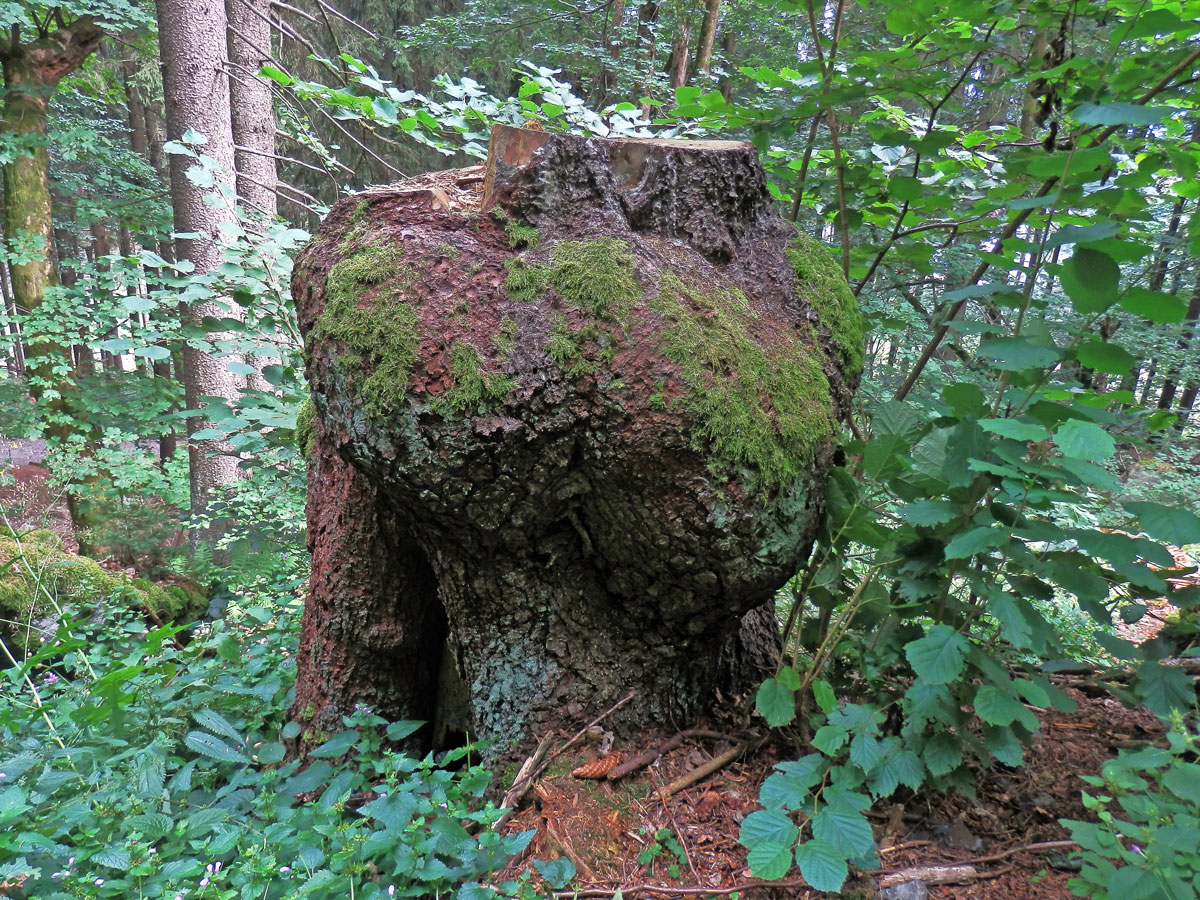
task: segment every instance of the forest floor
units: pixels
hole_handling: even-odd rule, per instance
[[[578,890],[562,896],[610,898],[618,888],[626,898],[723,897],[737,893],[746,898],[818,897],[798,879],[765,885],[753,879],[737,839],[742,818],[754,810],[759,787],[779,761],[801,755],[770,743],[663,802],[657,790],[737,745],[736,735],[689,738],[649,767],[616,782],[578,779],[570,772],[600,757],[594,749],[561,755],[534,784],[525,807],[505,827],[538,831],[527,852],[510,866],[510,876],[531,860],[566,856],[576,865]],[[848,882],[842,897],[875,898],[888,879],[917,868],[956,867],[959,883],[938,884],[924,873],[927,895],[919,891],[892,896],[941,900],[1064,900],[1073,896],[1065,884],[1072,877],[1071,844],[1059,818],[1090,819],[1079,795],[1087,786],[1079,776],[1093,774],[1121,748],[1163,740],[1164,728],[1145,708],[1127,708],[1111,697],[1090,696],[1073,687],[1064,688],[1080,705],[1070,714],[1048,710],[1020,769],[998,766],[980,774],[974,798],[925,791],[896,797],[892,803],[872,813],[882,867]],[[50,486],[41,443],[0,439],[0,468],[16,478],[0,489],[0,506],[16,528],[51,527],[71,550],[76,546],[64,497]],[[1117,625],[1118,634],[1138,643],[1156,635],[1166,611],[1151,605],[1150,614],[1134,625]],[[617,748],[626,759],[662,742],[668,735],[647,736],[643,746]]]
[[[968,900],[1061,900],[1073,896],[1065,883],[1072,877],[1071,844],[1059,818],[1090,819],[1079,794],[1088,787],[1078,776],[1094,773],[1122,747],[1161,740],[1165,729],[1147,709],[1126,709],[1116,699],[1089,696],[1073,688],[1065,689],[1080,705],[1070,714],[1048,711],[1021,768],[999,766],[980,774],[975,799],[926,791],[896,797],[893,803],[872,812],[882,868],[849,881],[842,896],[872,898],[898,873],[928,867],[972,867],[951,872],[960,883],[937,884],[927,874],[913,873],[913,879],[925,881],[929,897]],[[577,867],[580,896],[609,897],[619,888],[625,897],[698,897],[739,893],[746,898],[823,896],[804,887],[801,879],[763,886],[752,877],[737,839],[742,818],[757,808],[758,787],[782,758],[795,758],[770,745],[664,802],[657,797],[657,789],[736,744],[730,740],[690,739],[645,771],[616,782],[575,779],[570,771],[596,758],[586,752],[556,761],[534,787],[534,801],[509,823],[512,830],[538,830],[525,858],[569,857]],[[524,865],[524,859],[513,862],[514,873]]]

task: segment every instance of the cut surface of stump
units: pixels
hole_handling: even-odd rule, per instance
[[[314,570],[306,606],[295,709],[306,747],[340,727],[340,717],[362,702],[387,718],[430,719],[440,743],[462,734],[494,741],[494,755],[516,748],[559,724],[578,724],[635,692],[606,725],[634,727],[684,726],[718,701],[747,695],[773,664],[778,642],[773,597],[809,551],[819,515],[837,421],[857,382],[863,342],[857,308],[836,264],[819,243],[796,234],[774,211],[753,146],[744,143],[584,138],[496,126],[486,168],[440,173],[348,198],[336,205],[297,262],[293,284],[311,384],[309,528]]]

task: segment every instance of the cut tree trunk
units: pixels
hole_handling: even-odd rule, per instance
[[[422,740],[449,740],[456,732],[494,741],[493,757],[524,747],[551,728],[579,722],[634,694],[605,724],[624,729],[683,726],[725,699],[746,698],[775,663],[778,637],[772,597],[807,553],[817,527],[836,426],[857,381],[862,348],[858,312],[836,263],[818,243],[795,236],[773,208],[755,151],[745,143],[589,139],[497,126],[486,169],[434,174],[396,188],[374,189],[337,204],[297,262],[293,290],[303,331],[316,420],[310,443],[309,538],[313,556],[293,717],[303,725],[300,751],[325,737],[358,702],[389,718],[434,719]]]

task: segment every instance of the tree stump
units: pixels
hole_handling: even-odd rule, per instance
[[[818,243],[798,235],[774,211],[754,149],[746,143],[582,138],[497,126],[486,169],[436,173],[337,203],[295,266],[294,287],[313,397],[308,518],[313,567],[304,620],[294,718],[304,726],[302,747],[341,729],[340,717],[362,702],[384,717],[430,719],[442,743],[458,732],[494,741],[492,755],[514,750],[556,724],[576,724],[635,692],[607,724],[630,728],[685,725],[724,697],[746,696],[774,663],[778,634],[772,597],[807,555],[818,520],[837,424],[859,377],[862,337],[857,307],[835,262]]]

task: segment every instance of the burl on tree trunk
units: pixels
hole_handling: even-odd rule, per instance
[[[606,723],[628,728],[687,723],[718,700],[749,693],[772,664],[778,642],[773,597],[812,545],[836,427],[858,379],[863,342],[857,308],[835,262],[814,240],[798,236],[774,211],[754,149],[738,142],[597,139],[496,127],[486,168],[436,174],[351,197],[336,205],[297,262],[294,284],[315,408],[308,410],[309,532],[313,569],[303,628],[295,717],[307,747],[342,727],[340,717],[362,702],[384,717],[433,720],[439,730],[495,740],[493,755],[515,748],[553,726],[597,714],[632,690],[635,697]]]

